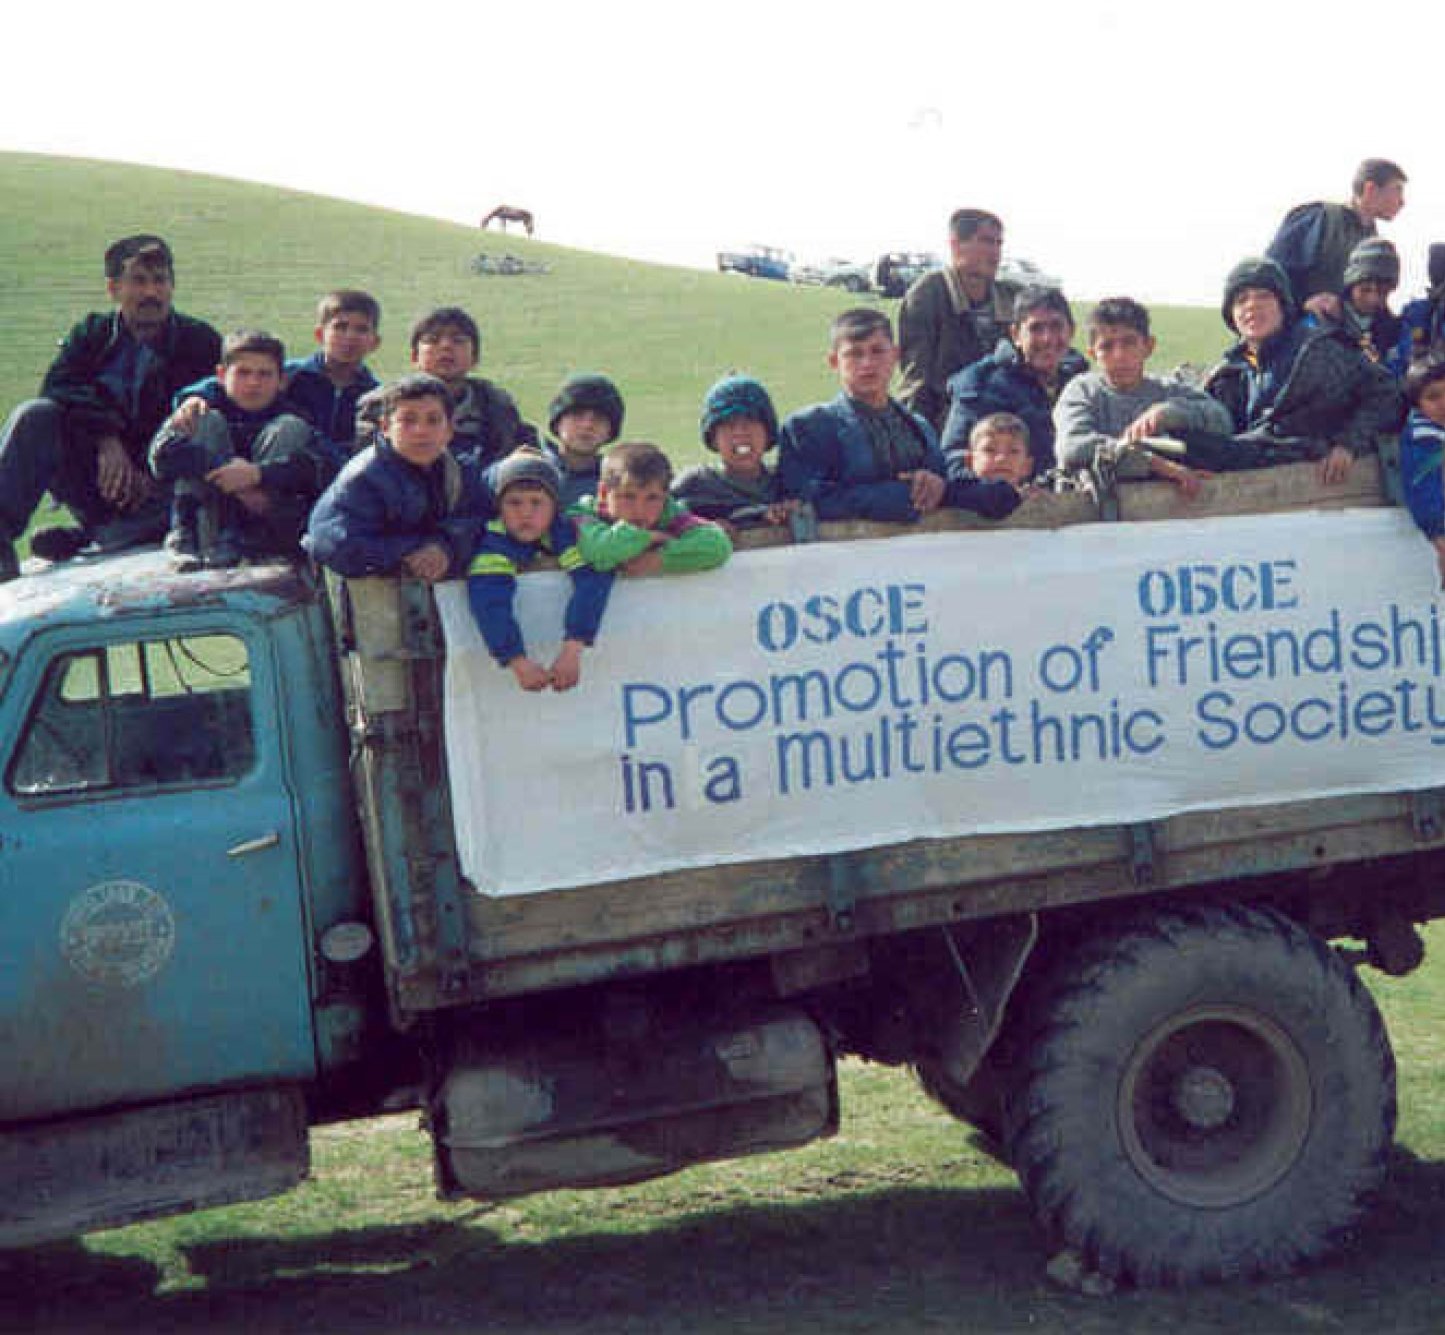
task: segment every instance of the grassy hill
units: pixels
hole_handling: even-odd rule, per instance
[[[311,350],[315,299],[329,287],[361,286],[375,293],[383,307],[383,344],[372,365],[384,377],[408,368],[407,332],[415,316],[435,304],[461,304],[477,318],[484,332],[482,371],[514,392],[528,420],[540,421],[559,382],[574,369],[603,370],[618,381],[628,404],[626,435],[657,440],[681,463],[700,456],[696,420],[702,394],[718,375],[735,368],[761,377],[783,413],[836,390],[823,358],[830,316],[859,300],[847,293],[624,260],[319,196],[192,173],[83,160],[0,153],[0,321],[9,349],[0,367],[0,401],[6,409],[34,393],[59,337],[81,314],[106,305],[100,256],[110,239],[149,229],[167,236],[177,254],[177,306],[226,330],[245,324],[271,329],[298,355]],[[1163,308],[1155,312],[1160,339],[1156,365],[1211,361],[1225,342],[1216,312]],[[510,254],[549,266],[546,275],[479,275],[471,262],[480,254]]]

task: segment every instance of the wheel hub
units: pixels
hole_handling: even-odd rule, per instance
[[[1235,1110],[1236,1099],[1233,1084],[1223,1072],[1210,1066],[1196,1066],[1182,1072],[1176,1081],[1172,1093],[1172,1102],[1179,1116],[1190,1126],[1200,1130],[1213,1130],[1226,1124]]]

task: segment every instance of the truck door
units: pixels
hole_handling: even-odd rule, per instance
[[[314,1073],[305,922],[273,667],[263,636],[195,618],[162,633],[126,635],[124,625],[60,629],[37,637],[20,657],[0,709],[0,1100],[0,1120],[34,1117],[230,1084],[306,1079]]]

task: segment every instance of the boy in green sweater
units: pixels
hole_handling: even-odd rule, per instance
[[[615,446],[602,458],[597,497],[586,497],[568,512],[579,522],[578,549],[583,560],[596,571],[616,571],[629,576],[700,571],[722,565],[732,553],[731,540],[720,525],[698,517],[668,494],[673,475],[670,460],[656,445],[644,442],[625,442]]]

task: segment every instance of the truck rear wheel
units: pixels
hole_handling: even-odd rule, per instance
[[[1009,1155],[1046,1232],[1104,1274],[1149,1283],[1181,1283],[1247,1274],[1278,1274],[1331,1249],[1358,1218],[1365,1197],[1382,1179],[1395,1121],[1394,1061],[1381,1018],[1364,986],[1328,946],[1277,913],[1235,908],[1172,912],[1087,945],[1042,987],[1030,1007],[1023,1073],[1009,1106]]]

